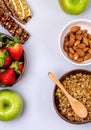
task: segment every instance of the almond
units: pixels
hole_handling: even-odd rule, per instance
[[[77,62],[81,62],[84,61],[84,58],[79,58],[78,57]]]
[[[69,47],[69,52],[73,54],[74,54],[74,51],[72,47]]]
[[[87,33],[87,30],[85,29],[80,31],[82,32],[80,33],[84,34]]]
[[[68,41],[64,43],[64,46],[69,46],[69,41]]]
[[[75,46],[73,46],[73,50],[76,51],[77,47]]]
[[[89,54],[91,54],[91,48],[88,50]]]
[[[74,53],[73,58],[75,60],[77,60],[79,56],[77,53]]]
[[[81,49],[77,49],[76,51],[78,55],[82,57],[86,55],[85,54],[83,50]]]
[[[74,46],[76,46],[80,44],[80,40],[76,40],[74,44]]]
[[[76,32],[81,29],[80,28],[79,26],[73,26],[71,29],[72,32]]]
[[[69,42],[68,47],[70,47],[74,45],[74,41],[69,41],[68,44]]]
[[[91,54],[88,53],[84,58],[84,60],[87,60],[91,58]]]
[[[85,43],[88,47],[88,39],[85,37],[83,37],[83,43]]]
[[[70,35],[70,42],[73,42],[74,44],[75,40],[75,36],[72,32]]]
[[[73,26],[71,29],[71,31],[67,33],[67,34],[64,39],[64,46],[63,46],[65,51],[66,51],[69,57],[73,60],[78,61],[76,62],[81,62],[85,60],[87,60],[91,58],[91,33],[90,35],[86,29],[82,30],[81,30],[79,26]]]
[[[91,48],[91,40],[88,40],[89,47]]]
[[[90,48],[86,47],[82,50],[85,52],[89,50],[88,49]]]
[[[88,37],[91,41],[91,34],[88,34]]]
[[[68,55],[72,60],[73,58],[73,54],[72,53],[68,53]]]
[[[81,30],[80,30],[75,33],[77,34],[81,34]]]
[[[64,47],[65,52],[68,52],[68,48],[69,47],[65,46]]]
[[[81,40],[82,38],[82,36],[78,34],[77,33],[76,38],[77,40]]]
[[[82,43],[78,45],[77,48],[84,49],[86,46],[86,44]]]
[[[70,38],[74,38],[75,40],[75,34],[71,32],[70,34]]]
[[[65,43],[69,41],[68,37],[65,37],[64,42]]]
[[[82,34],[85,36],[83,37],[88,37],[88,34],[86,33]]]

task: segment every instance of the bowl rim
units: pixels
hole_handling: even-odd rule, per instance
[[[64,26],[59,33],[58,40],[59,49],[62,55],[68,62],[74,64],[72,65],[82,66],[86,66],[91,64],[91,62],[85,63],[78,63],[73,60],[67,58],[64,54],[61,48],[60,43],[61,37],[64,31],[67,27],[73,23],[81,21],[82,22],[87,22],[91,23],[91,20],[87,19],[75,19],[77,20],[73,20],[69,22],[65,25]]]
[[[81,124],[90,123],[91,121],[91,120],[80,122],[82,121],[79,122],[75,121],[73,122],[68,119],[61,114],[58,110],[55,102],[56,102],[55,99],[55,92],[57,88],[58,88],[56,84],[55,84],[53,92],[53,105],[56,112],[59,116],[60,117],[64,120],[68,122],[68,123],[77,124],[77,125]],[[73,69],[75,70],[71,70],[63,74],[59,79],[59,81],[62,81],[63,80],[71,74],[73,73],[74,74],[78,74],[76,73],[80,72],[88,74],[91,74],[91,71],[90,70],[82,69]]]
[[[25,71],[27,59],[26,61],[26,55],[23,47],[23,52],[24,64],[22,72],[16,80],[14,84],[7,86],[7,85],[4,87],[11,87],[21,79]],[[0,31],[0,35],[3,35],[1,34],[6,35],[6,38],[10,39],[11,41],[13,37],[8,35],[9,34],[1,33]],[[4,88],[1,84],[0,87],[3,87]]]

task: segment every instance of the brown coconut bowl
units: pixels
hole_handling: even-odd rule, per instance
[[[0,87],[11,87],[21,79],[24,73],[26,65],[26,55],[23,47],[23,54],[19,61],[24,63],[23,66],[24,66],[22,71],[20,75],[16,75],[16,79],[15,83],[9,86],[8,86],[1,84],[0,83]],[[2,33],[0,33],[1,36],[2,34],[6,35],[5,38],[11,40],[12,40],[12,37],[6,34]]]
[[[73,124],[82,124],[86,123],[91,122],[91,118],[89,119],[87,119],[87,118],[82,121],[73,121],[69,120],[66,116],[62,115],[61,111],[63,110],[60,111],[58,107],[59,102],[56,96],[55,95],[56,91],[58,88],[58,87],[56,84],[54,90],[53,95],[53,102],[55,110],[60,117],[66,121]],[[91,75],[91,71],[80,69],[76,69],[78,70],[73,70],[66,73],[61,77],[60,77],[59,81],[62,82],[64,79],[65,81],[65,78],[69,77],[71,75],[76,75],[77,73],[88,74],[86,75]],[[88,110],[90,110],[91,112],[91,105]],[[87,117],[88,117],[88,116],[87,115]]]

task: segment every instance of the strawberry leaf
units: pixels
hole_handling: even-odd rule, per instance
[[[13,37],[13,40],[12,41],[8,39],[7,40],[7,44],[8,42],[7,47],[13,46],[17,43],[20,44],[20,39],[17,37]]]
[[[20,75],[21,73],[19,69],[19,64],[21,64],[21,62],[17,61],[14,62],[13,61],[9,68],[14,68],[16,73]]]
[[[4,59],[2,58],[0,58],[0,66],[1,68],[4,64]]]
[[[19,37],[13,37],[14,44],[15,43],[20,43],[20,41]]]
[[[5,36],[7,35],[4,34],[0,35],[0,41],[2,42],[4,37],[7,37]]]
[[[8,57],[9,54],[7,50],[4,51],[4,56],[3,57],[4,59]]]
[[[6,70],[4,69],[0,69],[0,73],[4,72]]]

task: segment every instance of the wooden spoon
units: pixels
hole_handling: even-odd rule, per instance
[[[71,106],[76,115],[80,117],[81,118],[86,118],[87,116],[87,112],[88,114],[86,107],[80,102],[76,99],[74,98],[68,93],[60,82],[52,72],[49,72],[48,74],[49,76],[54,82],[64,93],[68,99]]]

